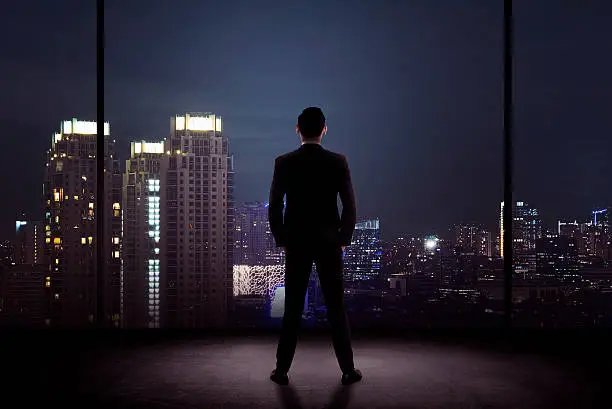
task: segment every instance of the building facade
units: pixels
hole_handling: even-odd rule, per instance
[[[351,246],[346,247],[344,258],[344,267],[345,275],[349,281],[381,279],[382,255],[382,245],[380,237],[380,221],[376,219],[362,221],[357,223],[352,238]]]
[[[235,246],[234,251],[234,265],[262,266],[273,265],[284,265],[284,254],[280,248],[276,247],[274,239],[269,226],[268,215],[268,202],[246,202],[236,210],[236,217],[234,235]]]
[[[478,226],[472,225],[457,225],[454,227],[455,245],[460,253],[472,253],[475,255],[480,256],[493,257],[493,245],[490,232]]]
[[[161,226],[161,236],[164,244],[161,254],[161,269],[164,273],[164,294],[165,306],[161,325],[169,327],[221,327],[229,325],[232,317],[234,228],[233,158],[230,154],[228,138],[223,134],[222,118],[211,113],[187,113],[171,117],[171,135],[165,142],[165,155],[161,164],[161,213],[165,219]]]
[[[120,326],[121,225],[121,175],[117,158],[114,151],[114,141],[110,136],[110,127],[108,123],[104,123],[105,149],[105,168],[104,179],[106,194],[103,215],[98,214],[97,180],[96,145],[97,123],[75,119],[61,122],[60,131],[52,136],[51,147],[48,152],[43,188],[44,204],[44,263],[46,267],[45,281],[49,283],[50,322],[52,326],[86,326],[94,323],[97,301],[97,280],[96,245],[103,245],[105,257],[104,286],[105,325]],[[97,239],[96,220],[103,216],[105,237]]]
[[[578,250],[575,238],[567,236],[550,235],[541,238],[536,241],[537,259],[537,278],[547,280],[569,282],[577,284],[582,280],[579,274],[579,269]]]
[[[131,143],[131,156],[126,162],[126,171],[123,177],[123,263],[122,286],[122,306],[123,326],[127,328],[161,328],[161,313],[165,305],[163,297],[164,293],[164,277],[161,267],[161,225],[164,221],[164,217],[161,213],[160,195],[161,191],[161,162],[165,154],[163,142],[152,142],[140,141]]]
[[[512,223],[513,237],[513,265],[515,273],[525,277],[534,275],[536,270],[536,241],[542,237],[542,227],[538,209],[531,207],[527,202],[514,202],[512,210],[513,219]],[[504,202],[502,202],[500,216],[500,249],[501,257],[504,258],[504,225],[505,221],[503,216],[504,210]]]
[[[16,221],[16,234],[13,246],[14,252],[15,264],[26,264],[30,265],[43,263],[44,249],[44,226],[42,222],[29,220],[23,216],[20,220]]]

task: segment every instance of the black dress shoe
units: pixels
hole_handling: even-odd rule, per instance
[[[361,371],[357,370],[358,369],[354,369],[351,371],[343,374],[341,379],[341,383],[344,385],[349,385],[360,381],[363,377]]]
[[[274,369],[271,374],[270,377],[271,380],[280,385],[288,385],[289,381],[288,376],[286,372],[279,371],[278,369]]]

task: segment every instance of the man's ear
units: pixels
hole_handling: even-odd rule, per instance
[[[299,127],[300,126],[296,124],[296,133],[299,134],[300,132]]]

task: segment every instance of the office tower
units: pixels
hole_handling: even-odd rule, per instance
[[[268,203],[264,202],[248,202],[236,209],[234,239],[235,243],[234,256],[234,265],[262,266],[271,265],[284,265],[284,254],[280,248],[276,247],[274,239],[269,226],[268,215]]]
[[[472,253],[478,256],[492,257],[493,253],[492,250],[491,233],[478,226],[470,225],[456,225],[454,229],[455,237],[455,245],[461,253]]]
[[[167,280],[164,312],[168,315],[161,320],[171,327],[221,327],[230,324],[232,308],[233,257],[234,243],[233,158],[230,154],[228,138],[222,132],[222,118],[211,113],[187,113],[171,117],[171,137],[165,141],[165,154],[161,168],[161,213],[165,220],[161,227],[161,236],[165,244],[161,253],[161,268]]]
[[[575,238],[568,236],[548,235],[537,240],[536,245],[537,254],[536,259],[537,266],[536,275],[539,278],[551,280],[577,283],[581,280],[578,271],[578,253]]]
[[[42,264],[44,252],[44,228],[42,222],[29,220],[25,216],[16,222],[16,235],[14,243],[14,248],[15,264],[27,264],[31,265],[36,264]]]
[[[165,222],[164,215],[160,213],[161,205],[160,199],[161,187],[161,162],[165,154],[163,142],[131,142],[131,156],[126,162],[126,170],[123,176],[123,263],[122,286],[122,326],[128,328],[159,328],[161,324],[161,312],[164,308],[164,275],[161,269],[161,247],[163,243],[159,227]]]
[[[589,233],[592,251],[595,256],[603,260],[608,261],[612,260],[612,251],[611,247],[612,239],[611,235],[612,231],[610,225],[610,217],[607,209],[600,209],[592,211],[592,225],[590,226]]]
[[[96,311],[97,282],[96,245],[103,245],[105,254],[104,289],[105,323],[114,326],[120,325],[121,224],[121,175],[117,158],[114,152],[114,141],[110,136],[110,125],[104,122],[105,148],[105,215],[98,215],[96,147],[97,122],[81,121],[75,118],[70,121],[63,121],[59,132],[53,135],[48,157],[43,188],[45,204],[45,261],[50,290],[51,325],[66,326],[80,326],[93,324]],[[105,237],[100,240],[96,237],[96,220],[102,216],[105,224]]]
[[[536,267],[536,240],[542,237],[542,228],[538,210],[530,206],[525,202],[515,202],[512,209],[513,221],[513,264],[515,273],[524,275],[535,273]],[[500,233],[500,245],[501,257],[504,258],[504,220],[503,216],[504,206],[504,202],[501,202]]]
[[[357,280],[381,279],[382,253],[382,246],[380,238],[380,222],[377,218],[370,220],[366,220],[356,223],[355,229],[352,238],[351,246],[346,247],[344,261],[344,270],[348,279],[352,281]]]

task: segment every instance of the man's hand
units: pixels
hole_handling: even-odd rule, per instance
[[[345,247],[347,246],[341,246],[342,252],[346,251],[345,250]]]
[[[282,247],[282,251],[286,253],[286,247]]]

